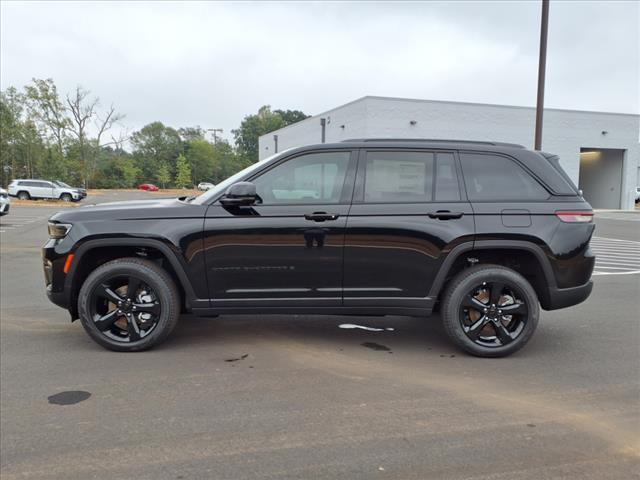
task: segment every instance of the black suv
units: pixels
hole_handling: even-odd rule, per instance
[[[537,325],[540,305],[546,311],[575,305],[590,296],[595,258],[588,245],[594,229],[592,209],[560,166],[557,157],[505,143],[429,140],[364,139],[290,149],[250,166],[197,197],[124,202],[88,206],[54,214],[49,223],[50,238],[43,250],[47,294],[54,303],[69,310],[98,344],[116,351],[144,350],[166,339],[183,311],[206,317],[222,314],[274,314],[403,315],[424,317],[439,309],[448,335],[459,347],[475,355],[493,357],[511,354],[528,342]]]

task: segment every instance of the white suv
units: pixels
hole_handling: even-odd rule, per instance
[[[0,216],[4,216],[4,215],[8,214],[10,206],[10,199],[6,190],[2,188],[0,188]]]
[[[65,201],[80,201],[83,195],[76,189],[69,187],[64,187],[49,181],[29,179],[19,179],[12,181],[8,188],[9,195],[17,197],[22,200],[35,199],[59,199]]]

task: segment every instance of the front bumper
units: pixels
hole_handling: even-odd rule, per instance
[[[593,281],[589,280],[586,284],[575,287],[565,288],[549,288],[549,298],[546,306],[542,306],[547,310],[554,310],[576,305],[586,300],[592,292],[593,286]]]
[[[69,309],[71,305],[70,294],[71,289],[68,280],[67,276],[64,272],[64,264],[68,252],[62,252],[57,249],[58,244],[55,240],[49,239],[42,249],[43,270],[47,296],[51,302],[65,309]]]
[[[0,214],[2,214],[3,215],[8,213],[10,209],[10,203],[8,202],[4,203],[0,203]]]

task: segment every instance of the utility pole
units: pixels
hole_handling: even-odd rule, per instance
[[[217,143],[218,138],[217,133],[223,134],[223,129],[219,128],[214,128],[213,129],[209,129],[205,130],[208,132],[212,132],[213,137],[214,141],[214,144],[218,144]]]
[[[545,71],[546,67],[547,41],[548,29],[549,0],[542,0],[542,9],[539,54],[538,78],[537,95],[535,134],[534,150],[541,150],[542,142],[543,112],[544,106]]]

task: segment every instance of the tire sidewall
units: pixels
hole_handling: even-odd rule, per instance
[[[94,341],[106,348],[117,351],[136,351],[145,350],[164,340],[169,334],[175,325],[179,311],[175,311],[175,287],[153,269],[141,262],[130,263],[120,262],[110,262],[98,268],[88,276],[83,284],[78,297],[78,309],[81,322],[84,328]],[[161,313],[157,324],[151,333],[135,343],[119,342],[106,337],[96,326],[91,315],[90,303],[93,299],[93,292],[100,283],[117,276],[129,276],[135,276],[151,287],[155,292],[161,307]]]
[[[450,338],[462,349],[473,355],[484,357],[500,357],[510,355],[526,345],[537,328],[539,316],[539,305],[537,295],[528,281],[518,273],[505,267],[495,266],[477,266],[462,272],[453,280],[443,302],[442,315],[445,329]],[[509,285],[517,287],[521,292],[527,305],[529,316],[523,330],[515,340],[506,346],[498,347],[487,347],[477,344],[468,338],[460,323],[459,314],[462,299],[470,290],[483,282],[499,281],[504,282]]]

